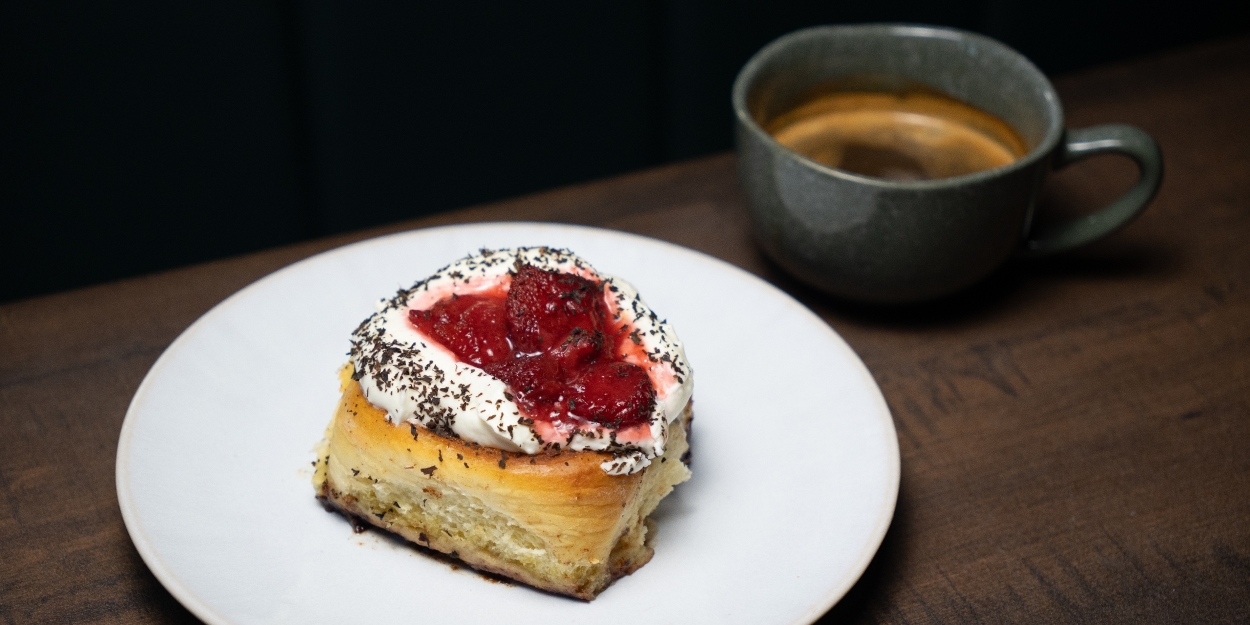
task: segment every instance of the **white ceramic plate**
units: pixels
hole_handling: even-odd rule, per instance
[[[366,241],[327,252],[287,267],[243,289],[212,309],[175,340],[149,372],[132,401],[120,434],[116,475],[122,515],[137,549],[154,574],[179,601],[207,623],[346,623],[372,620],[445,623],[808,623],[827,611],[858,579],[882,540],[892,517],[899,481],[899,451],[890,413],[871,375],[846,343],[822,320],[781,291],[748,273],[708,256],[656,240],[598,229],[542,224],[482,224],[415,231]],[[337,371],[346,358],[349,332],[371,313],[374,301],[479,248],[544,245],[570,248],[602,271],[629,279],[683,339],[696,378],[692,477],[660,505],[653,561],[588,604],[485,579],[468,570],[453,568],[372,531],[356,536],[342,517],[325,512],[312,495],[310,462],[337,398]]]

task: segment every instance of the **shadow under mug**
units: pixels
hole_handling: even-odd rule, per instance
[[[738,74],[733,88],[739,175],[747,197],[756,239],[770,257],[801,280],[831,294],[862,301],[891,302],[919,301],[948,294],[977,282],[1012,256],[1038,256],[1072,249],[1110,234],[1141,212],[1157,192],[1162,176],[1162,157],[1154,140],[1138,127],[1114,124],[1065,131],[1062,108],[1052,85],[1028,59],[994,39],[955,29],[921,26],[874,24],[808,28],[783,36],[756,53]],[[916,181],[895,181],[864,176],[828,167],[786,148],[762,128],[798,104],[809,94],[833,81],[859,77],[883,77],[898,84],[922,84],[1002,118],[1019,132],[1030,149],[1024,157],[1002,167],[950,178]],[[1034,211],[1046,171],[1104,152],[1125,155],[1137,162],[1140,179],[1123,196],[1093,213],[1040,230],[1033,226]]]

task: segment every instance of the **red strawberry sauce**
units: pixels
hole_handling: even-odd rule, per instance
[[[425,335],[440,342],[463,362],[469,363],[504,381],[510,387],[516,402],[530,418],[551,422],[576,423],[582,420],[619,430],[648,422],[655,405],[656,393],[645,370],[619,357],[630,347],[627,328],[616,327],[605,306],[602,283],[576,275],[544,270],[525,264],[513,275],[509,290],[444,298],[425,311],[409,310],[409,321]]]

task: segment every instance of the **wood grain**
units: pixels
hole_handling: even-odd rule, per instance
[[[165,346],[209,307],[260,276],[313,253],[387,231],[458,222],[519,219],[589,224],[655,236],[723,258],[776,283],[824,317],[862,356],[882,388],[894,414],[904,466],[895,522],[863,579],[822,623],[1149,623],[1250,621],[1250,329],[1250,63],[1250,39],[1239,39],[1063,77],[1056,81],[1073,127],[1108,122],[1133,122],[1155,135],[1164,150],[1167,170],[1159,197],[1140,219],[1107,240],[1062,258],[1011,264],[972,290],[939,302],[900,308],[864,307],[822,296],[781,274],[753,248],[731,155],[723,155],[354,234],[0,306],[0,613],[3,623],[174,623],[195,621],[154,579],[132,547],[118,512],[112,473],[117,437],[130,396]],[[1113,158],[1074,165],[1048,182],[1045,210],[1069,215],[1096,207],[1132,182],[1133,168]]]

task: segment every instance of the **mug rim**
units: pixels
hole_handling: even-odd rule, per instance
[[[775,151],[780,150],[796,158],[799,163],[825,174],[849,181],[887,189],[916,190],[947,188],[995,178],[1034,166],[1037,161],[1050,155],[1062,136],[1065,126],[1063,111],[1054,88],[1047,77],[1023,54],[996,39],[973,32],[951,27],[903,23],[868,23],[848,25],[821,25],[796,30],[775,39],[752,55],[736,76],[731,94],[736,120]],[[1044,87],[1043,98],[1053,117],[1041,140],[1025,155],[1006,165],[962,175],[928,180],[892,180],[863,175],[827,166],[781,144],[746,111],[747,84],[753,82],[765,62],[797,42],[819,36],[835,36],[850,32],[875,32],[893,38],[938,38],[956,41],[971,39],[1013,57],[1034,74]]]

